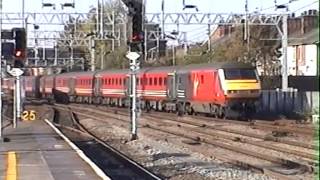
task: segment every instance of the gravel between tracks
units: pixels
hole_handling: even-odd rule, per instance
[[[123,123],[122,125],[116,124],[107,124],[103,122],[98,122],[94,120],[83,118],[80,122],[90,130],[118,149],[147,167],[171,180],[180,179],[184,179],[188,180],[195,179],[248,179],[272,179],[264,175],[250,171],[240,169],[229,165],[216,159],[194,152],[188,148],[182,146],[177,143],[173,144],[173,142],[180,142],[182,140],[164,133],[154,132],[152,133],[150,129],[140,128],[139,133],[139,140],[133,141],[127,141],[129,135],[128,130]]]
[[[217,147],[201,144],[203,151],[199,151],[198,145],[189,145],[182,142],[187,139],[180,138],[153,130],[148,128],[140,127],[139,130],[139,139],[135,141],[128,141],[130,131],[128,125],[112,119],[104,118],[103,121],[98,121],[79,116],[80,122],[89,130],[110,144],[114,147],[155,172],[170,180],[183,179],[189,180],[194,179],[273,179],[265,175],[251,171],[241,169],[230,165],[215,158],[215,154],[223,154],[240,159],[233,153],[228,154],[228,151]],[[247,161],[252,162],[255,160],[248,158]],[[313,177],[305,177],[309,179]],[[241,159],[245,161],[247,159]]]

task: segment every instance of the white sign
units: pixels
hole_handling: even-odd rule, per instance
[[[126,56],[129,60],[133,60],[133,61],[138,59],[140,56],[140,54],[136,52],[128,52]]]
[[[20,76],[24,73],[23,72],[21,69],[17,68],[13,68],[9,71],[7,72],[13,76],[17,76],[15,77]]]

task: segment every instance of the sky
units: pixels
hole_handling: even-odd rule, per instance
[[[96,6],[98,0],[74,0],[75,4],[75,9],[70,8],[66,8],[62,11],[60,4],[73,2],[73,0],[25,0],[25,12],[50,12],[54,13],[63,12],[88,12],[91,6]],[[245,4],[246,0],[185,0],[185,4],[197,5],[200,13],[245,13]],[[260,11],[263,13],[276,13],[274,6],[274,0],[248,0],[248,8],[249,12]],[[293,0],[295,1],[289,4],[289,12],[295,12],[298,16],[303,10],[315,9],[319,10],[319,0]],[[185,27],[180,26],[180,30],[186,31],[188,35],[188,39],[190,42],[197,41],[203,39],[207,31],[205,26],[190,26]],[[179,13],[187,12],[185,13],[197,12],[193,9],[183,11],[183,0],[164,0],[164,8],[165,12],[172,13],[174,12]],[[22,6],[22,0],[3,0],[3,12],[21,12]],[[146,13],[157,13],[161,12],[161,6],[162,0],[146,0]],[[57,4],[56,11],[51,8],[42,8],[42,2],[47,3],[53,3]],[[176,30],[176,26],[167,26],[164,28],[168,31]],[[276,0],[278,4],[282,4],[287,3],[291,0]]]

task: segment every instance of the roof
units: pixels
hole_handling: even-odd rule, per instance
[[[288,44],[289,46],[300,45],[308,45],[315,44],[319,43],[319,29],[313,29],[313,30],[309,32],[299,36],[295,36],[294,38],[289,37]]]

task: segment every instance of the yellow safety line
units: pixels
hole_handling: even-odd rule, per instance
[[[17,163],[16,152],[8,152],[7,165],[7,167],[6,180],[17,180]]]

